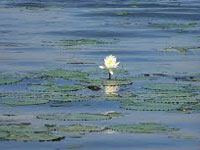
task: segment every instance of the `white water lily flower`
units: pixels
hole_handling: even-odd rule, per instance
[[[107,56],[104,60],[104,66],[99,66],[99,68],[103,69],[107,69],[111,75],[115,74],[113,73],[113,69],[117,68],[120,62],[117,62],[117,60],[115,56],[111,55]]]

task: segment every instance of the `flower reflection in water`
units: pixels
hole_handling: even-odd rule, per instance
[[[110,86],[112,85],[109,85],[105,86],[105,94],[108,95],[117,95],[117,94],[119,90],[119,86],[112,86],[114,85]]]

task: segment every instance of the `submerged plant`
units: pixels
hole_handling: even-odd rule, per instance
[[[104,65],[103,66],[99,66],[99,68],[108,70],[109,74],[109,81],[111,79],[111,75],[115,74],[113,72],[113,71],[116,67],[117,68],[120,62],[117,62],[117,58],[115,56],[111,55],[107,56],[104,60]]]

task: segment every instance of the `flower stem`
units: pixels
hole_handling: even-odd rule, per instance
[[[109,73],[109,78],[107,79],[111,80],[111,73]]]

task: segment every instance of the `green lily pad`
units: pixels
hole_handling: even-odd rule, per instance
[[[146,89],[160,91],[177,91],[184,90],[184,85],[171,83],[168,83],[164,84],[155,84],[145,85],[144,88]]]
[[[144,101],[137,99],[136,100],[132,99],[128,99],[121,101],[121,107],[128,110],[146,111],[164,111],[177,110],[181,105],[170,103],[157,103]]]
[[[200,85],[192,85],[194,86],[190,85],[192,86],[186,86],[185,89],[191,91],[200,91]]]
[[[105,44],[111,44],[114,42],[109,42],[100,40],[92,39],[79,39],[75,40],[61,40],[58,42],[56,43],[59,44],[61,46],[65,46],[69,47],[83,45],[90,45]]]
[[[9,134],[6,132],[4,132],[0,131],[0,140],[5,140],[7,138]]]
[[[160,23],[148,23],[150,24],[157,28],[167,29],[172,28],[193,28],[197,26],[197,23],[190,23],[186,24],[180,23],[164,23],[166,24],[162,23],[164,24]]]
[[[88,99],[89,97],[82,95],[79,94],[75,95],[66,94],[62,94],[56,93],[58,94],[55,94],[53,98],[49,99],[52,101],[59,102],[57,101],[62,102],[75,102],[84,101]]]
[[[139,124],[122,124],[109,126],[108,129],[109,129],[120,132],[135,133],[167,133],[176,131],[180,131],[179,130],[178,128],[170,127],[168,125],[157,123],[141,123]]]
[[[60,78],[67,79],[71,80],[69,79],[79,80],[83,80],[87,79],[88,75],[87,73],[79,71],[72,71],[60,69],[56,69],[56,70],[45,71],[40,74],[42,75],[39,75],[40,77],[45,78]]]
[[[134,82],[131,80],[127,79],[123,78],[125,79],[115,79],[109,80],[105,79],[93,80],[89,80],[88,83],[89,85],[102,86],[115,86],[126,85],[130,85]]]
[[[158,98],[147,100],[148,101],[159,103],[166,103],[171,104],[169,103],[174,104],[179,104],[194,103],[198,103],[200,101],[200,97],[160,97]]]
[[[0,102],[1,103],[5,105],[11,106],[15,107],[13,106],[21,106],[32,105],[36,105],[48,103],[50,101],[47,99],[29,98],[25,99],[21,98],[23,99],[13,98],[3,98],[5,99],[1,99]]]
[[[182,139],[187,139],[188,140],[193,139],[197,139],[197,137],[193,135],[189,134],[181,133],[174,133],[168,136],[169,138]]]
[[[22,81],[22,79],[20,78],[15,77],[7,75],[2,75],[0,72],[0,85],[14,84],[15,83]]]
[[[104,114],[100,114],[84,113],[80,113],[78,114],[40,114],[35,117],[38,119],[52,120],[67,121],[93,121],[108,120],[114,118],[112,117],[116,117],[120,115],[119,113],[114,113]]]
[[[59,85],[54,85],[52,86],[51,86],[46,89],[45,90],[45,91],[52,92],[68,91],[75,91],[80,90],[85,88],[85,86],[79,85],[63,85],[57,86]]]
[[[2,138],[1,136],[0,140],[8,140],[25,141],[53,141],[60,140],[64,138],[65,137],[61,136],[51,133],[50,132],[47,127],[43,126],[38,126],[34,125],[34,126],[30,124],[20,123],[22,124],[10,124],[0,125],[0,135],[2,135]],[[8,134],[5,134],[6,133]]]
[[[94,132],[98,132],[103,131],[104,128],[99,126],[93,125],[85,125],[77,124],[73,124],[71,125],[65,125],[59,126],[55,128],[52,129],[55,130],[56,130],[60,133],[65,133],[76,132],[81,133]]]

